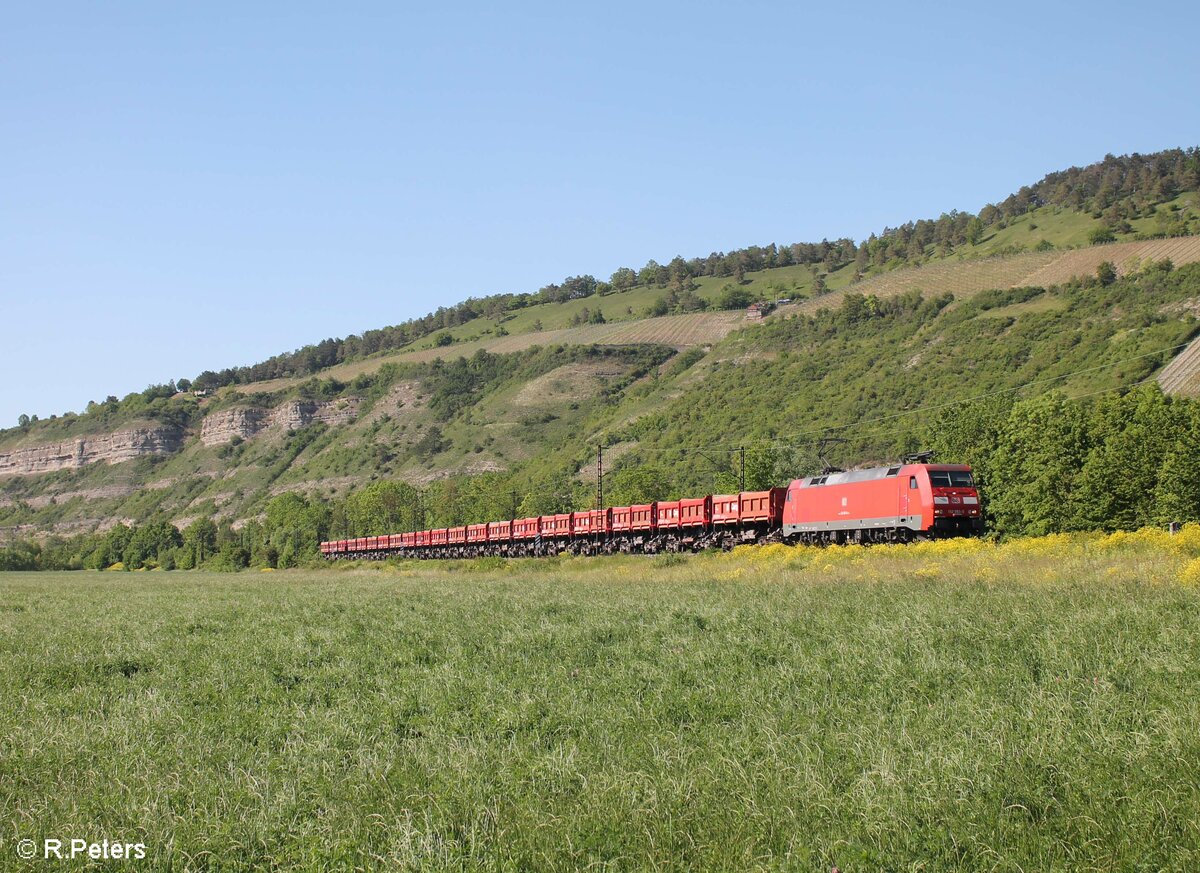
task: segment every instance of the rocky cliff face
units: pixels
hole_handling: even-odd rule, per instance
[[[273,417],[273,424],[284,429],[297,429],[316,422],[321,422],[332,426],[352,421],[357,417],[359,401],[356,397],[326,402],[308,401],[293,401],[276,408]]]
[[[181,449],[184,437],[180,431],[172,428],[140,428],[119,431],[109,434],[87,436],[52,444],[22,448],[0,453],[0,475],[33,475],[77,468],[94,463],[114,464],[144,456],[175,453]]]
[[[252,407],[243,407],[216,412],[205,417],[201,424],[200,441],[207,446],[229,443],[233,438],[249,439],[262,430],[268,422],[268,413],[264,410]]]
[[[353,398],[334,401],[317,401],[303,400],[287,402],[271,410],[254,407],[240,407],[209,414],[202,422],[200,440],[204,445],[209,446],[227,443],[235,437],[249,439],[270,428],[285,430],[295,430],[317,422],[322,422],[332,426],[354,420],[358,414],[359,400]]]
[[[181,450],[189,434],[170,427],[146,427],[123,430],[108,434],[86,436],[54,443],[14,449],[0,453],[0,476],[37,475],[99,463],[115,464],[149,455],[171,454]],[[298,400],[285,403],[273,409],[242,407],[217,412],[203,418],[199,435],[200,442],[209,446],[227,443],[236,437],[248,440],[269,429],[295,430],[320,421],[332,426],[352,421],[358,416],[359,402],[357,398],[329,401]]]

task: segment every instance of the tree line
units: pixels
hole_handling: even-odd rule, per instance
[[[1065,531],[1130,529],[1173,522],[1200,521],[1200,402],[1164,395],[1155,383],[1129,390],[1076,401],[1058,392],[1015,402],[1005,399],[986,400],[945,413],[929,435],[929,443],[944,458],[969,462],[975,470],[991,530],[1000,535],[1039,535]]]

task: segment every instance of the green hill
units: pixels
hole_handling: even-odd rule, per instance
[[[820,437],[829,426],[847,426],[823,456],[844,466],[892,457],[929,439],[935,409],[966,397],[1013,391],[1003,397],[1035,396],[1052,387],[1079,396],[1139,382],[1165,370],[1163,386],[1187,394],[1199,382],[1190,375],[1195,352],[1169,363],[1198,330],[1200,237],[1177,234],[1200,230],[1196,204],[1200,160],[1194,150],[1121,158],[1051,177],[975,215],[956,213],[890,230],[866,241],[766,247],[617,273],[607,282],[569,280],[539,294],[471,302],[422,322],[313,345],[257,366],[197,377],[202,396],[162,385],[70,415],[0,431],[0,524],[7,538],[74,534],[160,520],[183,528],[201,518],[225,525],[224,540],[269,523],[283,493],[321,501],[324,533],[363,533],[354,496],[375,482],[403,483],[369,524],[444,523],[586,505],[593,499],[595,446],[605,445],[612,500],[651,489],[671,494],[736,486],[743,446],[751,479],[778,481],[819,466]],[[735,302],[791,299],[763,322],[749,321]],[[1070,247],[1112,236],[1105,245]]]

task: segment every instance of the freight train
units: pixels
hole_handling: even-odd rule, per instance
[[[541,516],[320,543],[321,554],[330,559],[378,559],[395,556],[429,559],[492,556],[506,557],[676,552],[775,542],[807,544],[905,542],[915,539],[978,535],[983,531],[982,510],[970,466],[916,462],[860,470],[831,472],[792,481],[787,487]]]

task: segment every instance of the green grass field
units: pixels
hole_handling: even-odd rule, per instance
[[[1197,531],[1171,541],[1157,534],[826,550],[773,547],[725,555],[385,567],[264,574],[141,573],[7,574],[0,577],[0,799],[4,811],[0,868],[24,869],[12,850],[17,839],[78,838],[145,842],[149,856],[130,869],[446,869],[901,870],[1187,870],[1200,864],[1200,599]]]

